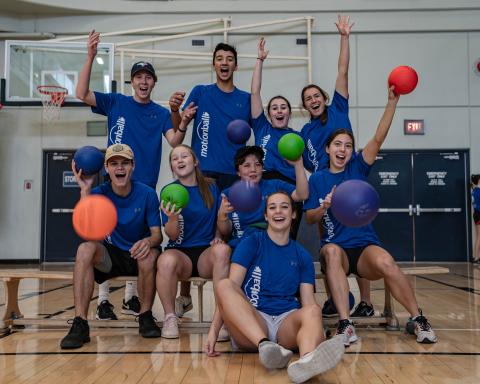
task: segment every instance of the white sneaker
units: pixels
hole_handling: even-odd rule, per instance
[[[419,343],[424,343],[428,344],[437,342],[437,338],[435,333],[428,321],[421,313],[420,315],[410,320],[415,324],[414,332],[417,337],[416,341]]]
[[[302,383],[317,375],[322,373],[336,366],[340,361],[345,351],[345,348],[342,336],[335,336],[333,338],[323,342],[314,350],[306,354],[298,360],[290,364],[287,369],[290,380],[296,383]]]
[[[163,324],[161,332],[161,337],[169,339],[174,339],[179,338],[178,319],[174,314],[170,314],[165,317]]]
[[[178,317],[183,317],[184,313],[185,313],[193,309],[193,306],[191,296],[178,296],[175,300],[175,312]]]
[[[347,347],[351,345],[350,344],[354,343],[358,340],[358,336],[356,334],[355,329],[352,322],[350,320],[346,319],[344,320],[340,320],[337,326],[337,328],[335,336],[339,335],[343,336],[344,340],[344,344],[346,348]]]
[[[264,341],[260,343],[258,348],[260,361],[265,368],[270,369],[280,369],[286,367],[288,363],[293,355],[293,352],[285,348],[274,342],[270,341]]]
[[[220,330],[217,338],[217,342],[225,342],[230,340],[230,336],[228,331],[225,327],[223,324]]]

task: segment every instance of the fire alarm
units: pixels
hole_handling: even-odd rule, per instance
[[[473,69],[474,73],[478,76],[480,76],[480,58],[478,59],[474,62]]]

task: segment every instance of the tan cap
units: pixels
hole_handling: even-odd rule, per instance
[[[128,145],[124,144],[113,144],[107,148],[105,156],[105,164],[107,163],[109,159],[113,157],[118,156],[131,160],[135,159],[134,158],[134,155],[132,150]]]

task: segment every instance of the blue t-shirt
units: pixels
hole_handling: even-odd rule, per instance
[[[150,236],[150,227],[160,227],[159,201],[154,189],[140,182],[132,182],[132,188],[129,194],[125,198],[114,193],[110,182],[106,182],[96,187],[90,192],[93,194],[100,194],[109,198],[113,203],[117,211],[118,222],[114,230],[110,235],[106,237],[105,241],[125,251],[129,251],[133,244],[142,239]]]
[[[247,269],[246,275],[242,285],[242,290],[251,304],[258,310],[273,316],[277,316],[293,309],[298,309],[301,305],[296,296],[301,283],[315,284],[315,272],[312,258],[302,246],[293,240],[289,240],[287,245],[278,245],[271,240],[266,231],[256,233],[242,241],[235,250],[232,256],[232,262],[240,265]]]
[[[305,168],[311,172],[315,172],[323,168],[328,167],[328,156],[325,150],[326,141],[332,133],[338,129],[344,128],[352,131],[351,124],[348,116],[349,110],[348,100],[335,91],[331,104],[328,107],[328,119],[323,126],[319,118],[313,119],[302,127],[301,134],[305,142],[306,148],[303,155]]]
[[[266,199],[271,194],[278,191],[284,191],[290,194],[295,190],[295,186],[281,180],[272,179],[270,180],[264,180],[262,179],[259,184],[262,195],[262,201],[258,209],[249,213],[245,213],[234,211],[229,213],[228,216],[232,223],[232,235],[229,244],[232,247],[237,246],[241,239],[250,236],[253,232],[262,231],[266,227],[266,223],[264,215]],[[230,189],[229,187],[222,192],[228,198]],[[257,226],[251,226],[254,224],[260,224],[261,229]]]
[[[216,172],[235,175],[236,173],[232,159],[238,149],[245,145],[233,144],[227,137],[226,130],[229,123],[234,120],[239,119],[250,122],[250,94],[236,88],[232,92],[228,93],[221,91],[215,83],[209,85],[198,85],[193,88],[185,104],[187,107],[192,101],[198,107],[194,121],[191,146],[200,161],[201,169],[204,171]]]
[[[132,148],[135,158],[135,168],[133,173],[132,180],[136,180],[148,185],[155,189],[158,179],[162,153],[162,134],[165,135],[168,130],[172,129],[172,125],[170,113],[167,109],[151,101],[147,104],[137,103],[133,97],[115,93],[95,93],[97,107],[92,107],[92,112],[108,116],[108,146],[117,143],[123,143],[128,145]]]
[[[332,189],[334,185],[338,186],[344,181],[352,179],[366,180],[371,168],[364,160],[360,152],[356,157],[351,159],[346,166],[344,171],[337,173],[333,173],[327,168],[319,171],[312,174],[309,180],[309,198],[304,204],[304,210],[314,209],[319,207],[325,197]],[[337,220],[329,208],[325,213],[322,220],[323,228],[323,235],[321,241],[321,246],[329,243],[333,243],[345,248],[362,247],[371,244],[375,244],[379,245],[379,240],[371,224],[363,227],[357,228],[346,227]]]
[[[188,190],[189,196],[189,203],[183,209],[179,217],[179,223],[180,231],[179,235],[175,241],[169,240],[166,248],[182,248],[202,246],[208,246],[215,235],[217,213],[221,200],[218,189],[215,184],[210,185],[214,206],[209,210],[206,206],[200,194],[198,186],[183,186]],[[162,211],[162,221],[164,225],[168,222],[168,218]],[[171,184],[180,184],[179,180]]]
[[[265,154],[263,159],[264,163],[264,170],[269,171],[276,171],[287,177],[293,181],[296,179],[294,167],[287,162],[280,154],[278,150],[278,142],[282,136],[289,133],[293,133],[297,134],[297,132],[291,128],[287,128],[283,129],[279,128],[274,128],[263,113],[260,116],[252,120],[252,126],[255,136],[255,144],[263,149]]]
[[[478,187],[474,187],[472,190],[471,194],[472,198],[472,203],[475,211],[480,211],[480,188]]]

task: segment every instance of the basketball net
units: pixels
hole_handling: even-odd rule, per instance
[[[41,85],[37,87],[37,90],[41,99],[43,107],[42,118],[48,122],[59,118],[61,106],[64,104],[64,99],[68,92],[66,88],[59,86]]]

